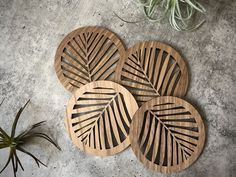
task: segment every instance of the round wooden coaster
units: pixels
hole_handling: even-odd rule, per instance
[[[177,51],[171,47],[165,44],[155,41],[148,41],[137,44],[133,47],[129,48],[126,55],[125,60],[120,60],[115,74],[115,80],[119,83],[127,88],[133,94],[139,105],[141,105],[145,102],[149,100],[158,96],[176,96],[181,97],[185,95],[187,90],[188,84],[188,73],[186,65],[184,61]]]
[[[113,155],[120,152],[129,146],[130,144],[128,136],[129,134],[129,129],[131,120],[135,112],[139,108],[134,98],[130,92],[126,89],[120,85],[110,81],[97,81],[87,84],[76,91],[69,101],[67,108],[66,124],[71,137],[74,143],[82,150],[89,154],[104,156]]]
[[[162,96],[153,99],[143,104],[133,117],[130,129],[130,140],[131,146],[135,154],[140,161],[149,168],[159,172],[167,173],[180,171],[190,166],[199,156],[203,148],[205,140],[205,128],[201,117],[194,107],[187,102],[179,98],[170,96]]]
[[[115,34],[108,30],[101,27],[95,26],[93,27],[85,27],[77,29],[68,34],[62,41],[57,50],[54,63],[57,76],[64,87],[71,92],[90,82],[98,80],[114,80],[114,74],[117,63],[119,59],[124,57],[125,53],[125,49],[121,41]]]

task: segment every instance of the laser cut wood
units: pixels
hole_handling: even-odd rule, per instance
[[[143,104],[135,114],[133,117],[130,129],[130,138],[131,146],[136,156],[145,166],[158,172],[167,173],[180,171],[190,166],[198,157],[202,151],[205,140],[205,128],[201,117],[194,107],[187,102],[179,98],[170,96],[162,96],[153,99]]]
[[[114,80],[114,74],[117,63],[119,59],[124,57],[125,53],[125,49],[121,41],[115,34],[108,30],[101,27],[95,26],[93,27],[85,27],[79,28],[75,30],[70,33],[63,39],[56,52],[54,64],[57,76],[64,87],[71,92],[73,92],[77,89],[84,85],[93,81],[100,80]]]
[[[186,93],[188,86],[188,73],[186,65],[184,61],[177,51],[171,47],[165,44],[155,41],[149,41],[145,42],[142,42],[128,49],[126,56],[124,60],[120,60],[117,67],[115,75],[115,80],[119,83],[127,88],[134,96],[139,105],[141,105],[145,102],[149,100],[158,96],[172,96],[183,97]]]
[[[134,98],[129,91],[122,86],[113,82],[109,81],[98,81],[87,84],[76,91],[69,101],[67,108],[66,125],[73,142],[82,150],[90,154],[104,156],[113,155],[120,152],[129,146],[130,144],[128,136],[129,134],[129,129],[131,120],[135,112],[139,108]]]

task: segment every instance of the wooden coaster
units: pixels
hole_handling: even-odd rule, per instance
[[[129,134],[129,129],[131,120],[135,112],[139,108],[134,98],[130,92],[126,89],[120,85],[110,81],[98,81],[87,84],[76,91],[69,101],[67,108],[66,125],[67,123],[68,130],[73,141],[80,149],[90,154],[104,156],[113,155],[120,152],[129,146],[130,144],[128,136]]]
[[[119,59],[124,57],[125,53],[125,49],[120,39],[113,33],[104,28],[95,26],[96,27],[85,27],[77,29],[68,34],[62,41],[58,48],[56,52],[55,61],[54,65],[58,77],[63,86],[68,90],[72,92],[84,85],[90,82],[98,80],[114,80],[114,74],[117,63]]]
[[[162,96],[153,99],[143,104],[133,117],[130,129],[130,140],[132,149],[139,160],[149,168],[159,172],[167,173],[180,171],[190,166],[199,156],[203,148],[205,140],[205,128],[201,117],[194,107],[187,102],[179,98],[170,96]]]
[[[181,97],[185,95],[187,90],[188,84],[188,73],[186,65],[184,61],[177,51],[171,47],[165,44],[159,42],[153,41],[143,42],[138,44],[133,47],[129,48],[126,55],[125,60],[120,60],[117,67],[116,74],[115,78],[117,82],[124,86],[133,94],[139,105],[141,105],[145,102],[149,100],[158,96],[176,96]]]

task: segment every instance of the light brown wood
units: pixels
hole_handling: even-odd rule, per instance
[[[125,53],[125,48],[121,41],[115,34],[108,30],[101,27],[95,26],[93,27],[85,27],[79,28],[75,30],[70,33],[63,39],[56,52],[55,59],[55,63],[54,63],[57,76],[64,87],[71,92],[73,92],[77,89],[84,85],[93,81],[100,80],[114,80],[114,74],[117,63],[119,59],[124,57]]]
[[[130,129],[130,141],[132,149],[137,157],[145,166],[158,172],[167,173],[180,171],[190,166],[199,156],[203,148],[205,140],[205,130],[203,120],[195,108],[187,102],[179,98],[170,96],[160,96],[149,101],[143,104],[135,114],[133,117]]]
[[[134,98],[129,91],[122,86],[116,83],[109,81],[98,81],[87,84],[76,91],[69,101],[67,108],[66,125],[73,142],[82,150],[90,154],[104,156],[113,155],[120,152],[129,146],[130,144],[128,136],[129,136],[129,129],[131,120],[135,112],[139,108]]]
[[[127,50],[125,59],[119,61],[116,71],[115,76],[115,80],[119,83],[124,86],[133,94],[139,105],[141,105],[147,101],[158,96],[173,96],[182,97],[186,94],[188,86],[188,73],[186,65],[184,61],[177,51],[171,47],[165,44],[155,41],[148,41],[137,44]]]

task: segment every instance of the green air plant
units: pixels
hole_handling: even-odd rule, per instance
[[[182,31],[193,30],[198,28],[206,21],[204,20],[203,20],[199,23],[195,25],[192,24],[192,21],[196,12],[201,12],[199,13],[205,14],[206,10],[205,9],[198,1],[199,0],[139,0],[139,4],[143,9],[144,13],[148,20],[156,22],[158,21],[162,21],[164,19],[168,19],[168,20],[170,24],[174,29],[178,31]]]
[[[16,173],[19,165],[24,172],[24,169],[20,160],[17,154],[17,151],[20,151],[30,156],[35,160],[35,161],[39,168],[41,163],[43,166],[47,166],[32,154],[23,148],[23,146],[27,145],[27,143],[30,139],[35,138],[42,138],[48,141],[54,145],[57,149],[61,150],[59,146],[46,134],[41,132],[35,131],[35,129],[41,126],[45,121],[42,121],[31,126],[26,130],[21,133],[17,136],[15,136],[16,128],[19,119],[22,112],[30,100],[23,106],[23,107],[19,109],[18,113],[17,113],[11,129],[11,133],[9,136],[0,126],[0,149],[7,148],[9,148],[9,156],[7,161],[5,165],[1,171],[0,172],[1,173],[4,171],[11,161],[13,167],[14,175],[16,177]],[[0,107],[2,105],[3,101],[0,103]]]

